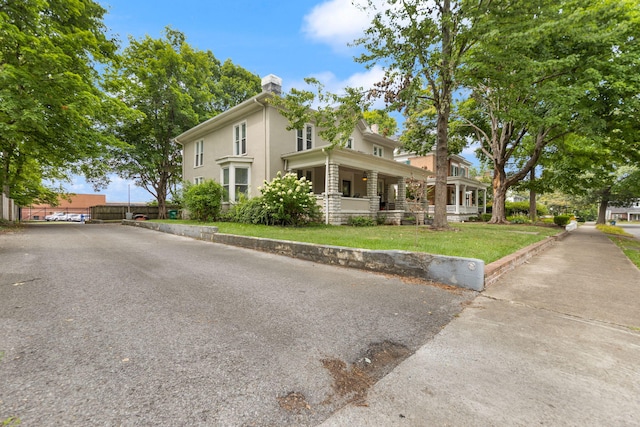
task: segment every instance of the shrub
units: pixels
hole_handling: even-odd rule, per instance
[[[316,202],[316,198],[312,191],[312,183],[304,177],[298,179],[295,174],[288,173],[283,176],[279,171],[277,175],[269,184],[265,181],[264,185],[260,190],[262,194],[263,204],[268,216],[268,223],[280,225],[302,225],[310,222],[317,221],[320,217],[320,209]]]
[[[363,216],[355,216],[357,217],[352,217],[348,218],[347,225],[357,227],[362,227],[375,226],[377,222],[373,219],[369,217]]]
[[[530,218],[524,215],[521,214],[508,217],[507,218],[508,221],[514,224],[527,224],[531,223],[531,222]]]
[[[218,220],[221,216],[221,212],[223,189],[221,185],[212,180],[207,180],[199,184],[194,184],[186,183],[183,195],[183,201],[184,205],[189,212],[190,218],[199,221],[205,222]]]
[[[485,222],[487,222],[491,220],[492,214],[490,213],[484,213],[480,215],[481,220]]]
[[[529,201],[515,202],[508,202],[508,200],[505,204],[505,208],[506,216],[514,216],[522,214],[522,215],[530,216],[529,207]],[[548,214],[548,210],[545,205],[537,204],[536,207],[536,216],[539,217]]]
[[[562,227],[566,226],[569,222],[571,218],[571,215],[556,215],[553,220],[555,224],[561,227]]]
[[[257,197],[251,198],[241,197],[238,203],[231,208],[227,215],[228,220],[233,222],[255,224],[269,224],[269,219],[268,211],[264,205],[264,201],[262,197]]]

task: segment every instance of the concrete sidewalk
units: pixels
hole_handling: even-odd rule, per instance
[[[640,426],[640,272],[608,238],[590,225],[583,225],[552,248],[534,258],[528,263],[507,274],[483,293],[438,335],[373,387],[368,394],[367,407],[346,406],[325,422],[323,426],[486,426],[568,425],[583,426]]]

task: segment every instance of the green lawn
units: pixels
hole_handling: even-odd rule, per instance
[[[636,239],[630,234],[625,232],[623,228],[618,226],[604,225],[597,225],[596,228],[608,235],[608,236],[616,245],[620,247],[626,256],[640,269],[640,240]]]
[[[218,222],[207,224],[217,226],[222,233],[340,246],[382,250],[403,250],[482,259],[486,263],[493,262],[522,248],[563,231],[562,228],[524,225],[492,225],[484,223],[469,223],[451,224],[452,229],[448,231],[432,231],[428,227],[398,226],[355,227],[343,226],[317,225],[301,228],[281,227]],[[204,224],[190,221],[173,220],[164,220],[169,223]]]

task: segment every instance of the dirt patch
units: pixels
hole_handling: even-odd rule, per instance
[[[310,410],[311,408],[303,394],[298,392],[290,392],[285,396],[281,396],[277,398],[279,405],[284,409],[289,412],[300,413],[305,410]]]
[[[368,389],[376,382],[368,374],[356,366],[348,368],[346,363],[338,359],[324,359],[320,361],[329,372],[333,379],[332,387],[334,394],[328,397],[323,403],[328,404],[333,403],[337,400],[343,401],[345,404],[352,403],[362,406],[366,406],[366,397]]]
[[[322,404],[337,404],[341,406],[348,404],[352,404],[360,406],[367,406],[366,398],[369,388],[388,373],[411,353],[407,347],[390,341],[386,341],[379,343],[373,343],[359,356],[356,362],[349,366],[343,361],[338,359],[324,359],[320,361],[329,372],[333,379],[332,387],[333,393]]]
[[[356,364],[361,369],[377,381],[393,370],[398,364],[409,356],[411,352],[408,348],[400,344],[389,341],[382,341],[384,342],[371,344],[367,350],[362,354]]]

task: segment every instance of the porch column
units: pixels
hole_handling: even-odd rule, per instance
[[[327,208],[325,212],[328,212],[328,222],[333,225],[340,225],[342,220],[341,215],[341,205],[342,195],[339,188],[339,165],[334,163],[329,163],[328,168],[328,177],[327,181],[328,185],[326,197]]]
[[[456,183],[455,186],[455,213],[458,214],[460,213],[460,187],[458,183]]]
[[[487,188],[483,189],[484,193],[483,202],[483,213],[486,214],[487,212]]]
[[[464,203],[464,207],[466,208],[467,207],[466,203],[467,197],[466,199],[467,186],[465,185],[463,185],[462,190],[462,203]],[[465,208],[465,213],[467,213],[466,210]]]
[[[380,198],[377,191],[378,177],[378,171],[369,170],[367,173],[368,177],[366,185],[367,187],[367,197],[369,200],[369,212],[375,215],[380,208]]]
[[[406,182],[404,177],[399,177],[397,182],[398,192],[396,196],[396,210],[406,210]]]
[[[478,194],[479,196],[478,188],[475,188],[474,197],[474,206],[476,207],[476,211],[478,211],[479,207],[479,203]]]

